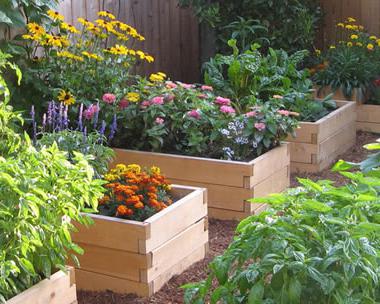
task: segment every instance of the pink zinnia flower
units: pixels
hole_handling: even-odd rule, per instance
[[[202,90],[207,91],[213,91],[213,87],[205,85],[204,84],[201,88]]]
[[[166,81],[166,87],[169,89],[173,89],[177,88],[177,85],[171,81]]]
[[[157,117],[155,121],[155,123],[160,125],[164,124],[165,120],[163,118],[159,117]]]
[[[255,123],[254,127],[258,130],[261,131],[265,130],[266,129],[266,125],[263,123]]]
[[[218,96],[215,101],[216,104],[224,106],[229,106],[231,104],[231,100],[227,98],[225,98]]]
[[[243,115],[246,117],[255,117],[257,115],[256,111],[251,111],[246,113]]]
[[[84,118],[88,120],[92,119],[92,118],[99,110],[98,106],[95,104],[91,104],[83,113]]]
[[[182,87],[186,89],[190,89],[195,87],[194,86],[193,84],[190,84],[178,82],[178,84]]]
[[[187,113],[188,116],[196,119],[200,119],[201,116],[199,112],[197,111],[199,110],[192,110],[188,112]]]
[[[161,105],[164,104],[164,97],[156,96],[158,97],[154,97],[151,101],[151,104]]]
[[[277,111],[280,115],[289,116],[290,112],[286,110],[279,110]]]
[[[110,93],[107,93],[103,95],[102,100],[107,103],[110,104],[114,103],[116,99],[116,96],[114,94]]]
[[[120,100],[119,104],[119,108],[122,109],[124,109],[128,107],[129,105],[129,101],[125,99],[121,99],[123,100]]]
[[[173,101],[175,99],[175,95],[170,94],[166,94],[164,97],[164,101],[169,102]]]
[[[207,97],[207,95],[205,94],[199,94],[198,97],[202,99],[208,98]]]
[[[231,114],[235,113],[235,109],[230,106],[224,105],[225,106],[221,106],[220,111],[224,113]]]
[[[141,106],[142,108],[146,108],[150,106],[151,103],[149,103],[151,102],[146,100],[141,102]]]

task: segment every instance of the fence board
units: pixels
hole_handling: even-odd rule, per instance
[[[362,24],[370,33],[375,35],[380,36],[380,1],[378,0],[321,0],[321,3],[324,9],[325,14],[324,19],[324,26],[322,30],[322,41],[318,41],[317,44],[320,47],[327,47],[337,41],[337,29],[336,24],[350,17],[357,19],[358,23]]]
[[[164,71],[172,80],[179,80],[187,82],[194,82],[199,81],[200,72],[199,53],[199,36],[198,23],[191,10],[187,9],[179,8],[177,0],[64,0],[60,6],[60,12],[64,14],[68,22],[77,24],[77,18],[81,16],[86,18],[92,21],[97,18],[97,12],[100,10],[108,10],[124,22],[130,24],[136,28],[147,39],[142,43],[135,43],[134,48],[142,49],[155,57],[155,62],[151,64],[144,63],[135,70],[141,74],[148,75],[153,72]]]

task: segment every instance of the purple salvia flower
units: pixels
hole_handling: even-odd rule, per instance
[[[35,112],[34,105],[32,105],[30,114],[31,116],[33,132],[33,143],[36,144],[37,138],[37,126],[35,118]]]
[[[68,129],[69,120],[68,119],[68,106],[66,105],[64,109],[63,116],[63,125],[64,129]]]
[[[82,131],[83,127],[83,119],[82,121],[83,113],[83,103],[81,103],[79,114],[78,121],[78,125],[79,131]]]
[[[98,122],[99,113],[100,109],[99,102],[97,104],[97,110],[96,110],[93,122],[93,126],[95,130]]]
[[[63,113],[64,109],[63,107],[63,103],[60,103],[59,107],[58,118],[58,131],[62,131],[63,129],[63,119],[64,121],[63,115],[64,117]]]
[[[57,108],[54,101],[52,101],[52,107],[51,111],[52,117],[51,115],[52,123],[52,129],[55,130],[57,122],[56,119],[57,121]]]
[[[50,127],[52,125],[53,121],[53,103],[51,100],[48,104],[47,119],[47,123]]]
[[[46,128],[46,124],[47,118],[46,113],[43,114],[42,127],[42,128],[44,132]]]
[[[113,139],[117,129],[117,121],[116,114],[114,114],[113,121],[111,125],[109,139],[110,142]]]
[[[87,141],[87,127],[85,126],[83,130],[83,143],[85,144]]]
[[[100,145],[103,142],[103,138],[105,133],[106,127],[106,122],[103,120],[102,119],[101,127],[99,131],[100,136],[98,142]]]

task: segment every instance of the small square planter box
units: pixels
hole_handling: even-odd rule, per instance
[[[366,98],[363,94],[362,92],[357,89],[353,89],[353,93],[351,98],[347,98],[343,93],[341,89],[340,89],[333,91],[330,86],[321,88],[319,87],[315,87],[316,92],[315,90],[316,96],[318,98],[324,98],[328,95],[332,93],[333,93],[332,99],[334,100],[353,101],[360,103],[361,103],[365,102]]]
[[[98,215],[89,215],[95,222],[91,227],[78,226],[78,232],[73,234],[73,240],[85,250],[84,255],[79,257],[80,267],[76,269],[76,275],[78,289],[97,291],[111,290],[120,293],[134,293],[140,296],[150,296],[158,290],[175,275],[182,272],[194,263],[204,258],[208,248],[208,242],[206,189],[178,186],[173,186],[172,191],[175,203],[158,213],[143,222],[133,221]]]
[[[16,296],[10,299],[5,303],[10,304],[77,304],[77,300],[75,280],[74,269],[69,267],[68,273],[64,273],[63,271],[59,271],[52,275],[50,279],[46,279],[40,282],[32,287],[28,289]]]
[[[363,131],[376,133],[380,133],[380,105],[363,104],[359,104],[357,108],[357,129]]]
[[[229,220],[239,220],[264,209],[265,205],[249,203],[245,200],[255,197],[265,196],[271,193],[281,192],[289,186],[289,172],[290,158],[288,144],[284,143],[278,147],[249,162],[231,161],[178,155],[136,151],[119,149],[115,149],[116,155],[114,163],[137,163],[144,167],[149,167],[153,165],[160,167],[168,179],[173,183],[208,188],[208,204],[209,208],[208,213],[210,217],[215,218]]]
[[[334,162],[338,156],[346,151],[356,143],[356,103],[347,101],[336,101],[339,108],[322,118],[316,122],[301,122],[299,127],[296,131],[296,137],[289,136],[287,140],[291,143],[291,172],[318,172],[326,168]]]

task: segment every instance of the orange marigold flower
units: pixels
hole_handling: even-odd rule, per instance
[[[108,195],[104,195],[102,199],[99,200],[99,204],[102,205],[103,205],[110,201],[110,197]]]
[[[141,202],[137,202],[139,203],[134,204],[134,206],[136,209],[140,209],[144,208],[144,204]]]
[[[124,201],[124,199],[125,199],[123,195],[119,194],[116,195],[116,200],[120,201]]]
[[[133,196],[132,196],[127,199],[126,198],[126,203],[129,204],[135,204],[139,202],[140,202],[140,198],[136,195],[135,195]]]
[[[127,207],[123,205],[119,205],[117,208],[117,216],[123,216],[128,215],[129,211],[128,213],[129,208],[127,208]]]

